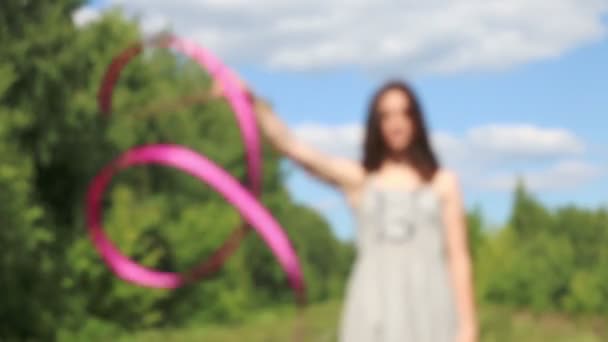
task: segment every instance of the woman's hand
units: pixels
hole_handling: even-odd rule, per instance
[[[230,77],[236,84],[246,95],[253,102],[255,98],[251,89],[246,82],[237,75],[230,71]],[[211,91],[211,97],[217,98],[224,96],[224,91],[222,83],[219,80],[215,79],[212,84]]]
[[[222,97],[223,93],[223,88],[219,81],[215,80],[214,80],[212,84],[211,91],[210,91],[212,98],[218,98]]]

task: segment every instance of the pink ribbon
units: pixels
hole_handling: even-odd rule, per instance
[[[157,271],[138,264],[121,253],[106,236],[102,227],[102,208],[101,203],[105,190],[116,172],[125,168],[136,165],[155,164],[176,168],[189,174],[209,185],[218,192],[241,213],[244,220],[249,223],[262,238],[274,254],[298,297],[303,298],[304,287],[302,273],[297,256],[285,232],[268,211],[254,198],[260,194],[261,166],[261,151],[259,137],[252,107],[233,74],[221,61],[206,50],[189,41],[166,35],[161,46],[176,50],[198,62],[222,87],[224,94],[236,116],[245,148],[250,192],[228,173],[208,159],[185,147],[174,145],[147,145],[130,149],[104,168],[91,182],[86,201],[87,222],[94,245],[112,271],[123,280],[143,286],[159,288],[175,288],[183,285],[190,279],[179,273]],[[113,60],[104,77],[98,96],[99,109],[108,116],[111,110],[113,89],[125,65],[143,50],[141,42],[126,50]],[[218,253],[219,264],[224,261]]]

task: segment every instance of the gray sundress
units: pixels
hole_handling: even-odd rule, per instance
[[[369,181],[356,213],[358,221],[357,242],[357,257],[348,283],[338,339],[342,342],[454,342],[456,337],[457,319],[454,297],[446,261],[444,225],[441,218],[441,200],[430,186],[425,186],[413,191],[382,188]]]

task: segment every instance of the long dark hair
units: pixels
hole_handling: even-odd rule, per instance
[[[363,165],[368,173],[378,170],[385,159],[388,155],[388,151],[381,131],[380,122],[380,116],[377,109],[380,99],[387,91],[394,90],[398,90],[404,93],[410,100],[410,107],[409,114],[413,121],[414,127],[414,135],[408,147],[404,152],[405,156],[412,162],[414,167],[422,179],[427,182],[431,181],[439,168],[439,163],[430,145],[429,139],[424,121],[422,109],[416,95],[410,86],[404,82],[395,80],[387,83],[380,88],[373,96],[369,106],[364,143]]]

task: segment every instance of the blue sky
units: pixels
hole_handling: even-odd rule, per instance
[[[460,133],[473,126],[494,123],[530,123],[545,127],[567,128],[587,143],[589,151],[582,159],[608,169],[608,72],[608,39],[592,45],[573,51],[551,60],[536,62],[512,68],[501,72],[479,73],[414,78],[413,83],[416,87],[427,111],[427,120],[430,127]],[[272,80],[271,74],[247,70],[244,74],[266,94],[271,94],[280,113],[284,115],[292,126],[304,122],[317,121],[331,123],[340,123],[363,119],[366,102],[378,81],[371,80],[356,72],[346,72],[304,77],[296,75],[289,75],[280,81]],[[534,192],[546,203],[555,206],[571,203],[593,207],[608,203],[608,180],[604,177],[576,187],[562,190]],[[469,190],[465,193],[469,206],[480,205],[490,220],[496,223],[503,222],[508,216],[512,195],[508,192]],[[304,202],[312,203],[318,198],[325,198],[337,195],[323,187],[311,187],[312,181],[296,171],[289,183],[294,195]],[[328,215],[340,230],[341,236],[348,236],[352,223],[345,209],[332,207]],[[507,165],[505,171],[516,171]]]
[[[268,12],[248,7],[246,0],[219,3],[208,1],[196,6],[187,1],[168,2],[136,0],[126,1],[93,1],[87,12],[96,14],[113,5],[122,5],[127,15],[140,15],[143,32],[151,32],[165,25],[209,47],[237,69],[258,92],[271,99],[277,111],[301,139],[329,152],[357,158],[359,131],[368,99],[375,88],[389,77],[405,78],[413,84],[423,103],[436,148],[444,164],[460,173],[468,206],[480,206],[490,221],[496,224],[504,222],[510,211],[512,181],[521,174],[537,196],[547,204],[557,206],[572,203],[592,207],[608,204],[608,54],[608,1],[542,0],[533,5],[517,0],[509,4],[492,1],[469,0],[466,7],[448,6],[438,1],[412,8],[392,8],[383,2],[369,2],[365,8],[342,11],[336,1],[280,2],[268,0]],[[355,226],[339,193],[312,179],[295,166],[285,163],[289,173],[288,186],[297,200],[314,206],[328,218],[338,235],[344,238],[351,238]],[[378,18],[373,29],[359,32],[354,24],[372,10],[391,19],[405,18],[416,25],[394,36],[395,27]],[[241,27],[232,18],[255,26]],[[548,23],[545,16],[551,16],[559,25]],[[272,32],[263,26],[274,22]],[[437,24],[425,23],[433,16]]]

